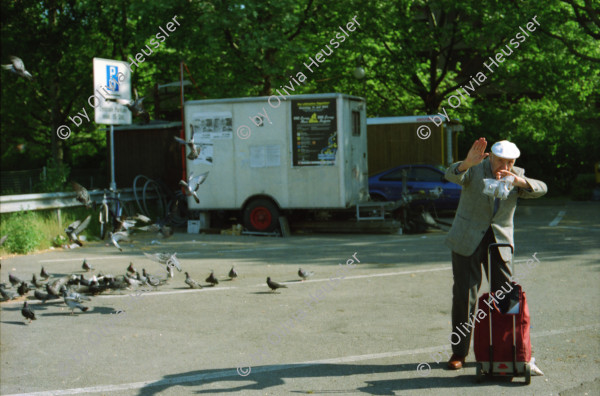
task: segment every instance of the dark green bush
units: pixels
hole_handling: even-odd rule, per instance
[[[44,237],[43,231],[36,225],[38,221],[37,216],[34,212],[17,212],[4,219],[0,228],[2,236],[9,235],[3,246],[5,250],[11,253],[25,254],[34,251],[42,241]]]
[[[590,200],[592,196],[592,192],[596,184],[595,179],[594,173],[578,174],[571,186],[571,195],[572,199],[577,200]]]

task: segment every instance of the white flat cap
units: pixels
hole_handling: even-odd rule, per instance
[[[519,158],[520,154],[519,150],[515,144],[506,140],[495,142],[491,149],[492,153],[498,157],[506,159],[515,159]]]

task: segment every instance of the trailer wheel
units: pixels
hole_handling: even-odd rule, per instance
[[[244,221],[246,228],[253,231],[266,232],[272,232],[278,226],[279,218],[279,212],[276,206],[271,202],[265,199],[259,199],[250,203],[246,208],[244,212]]]

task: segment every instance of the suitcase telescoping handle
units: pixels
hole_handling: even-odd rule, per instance
[[[488,269],[487,273],[488,277],[488,283],[490,286],[490,293],[491,291],[491,254],[492,248],[510,247],[511,251],[511,263],[512,267],[511,272],[514,274],[515,267],[513,258],[514,252],[514,248],[511,244],[503,243],[493,243],[488,246]]]
[[[488,283],[490,288],[488,304],[488,308],[489,338],[489,354],[490,374],[493,375],[493,352],[492,329],[491,300],[492,291],[491,274],[491,254],[492,248],[510,247],[511,251],[511,255],[512,271],[514,274],[514,262],[513,258],[514,252],[514,248],[511,244],[503,243],[493,243],[488,246]],[[515,353],[514,326],[514,316],[513,318],[513,357],[516,357]],[[516,367],[516,363],[514,358],[513,361],[513,369],[517,368]]]

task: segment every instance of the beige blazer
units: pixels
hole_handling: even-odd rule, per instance
[[[548,191],[545,182],[525,177],[523,168],[513,167],[512,172],[524,179],[530,184],[533,190],[515,187],[511,191],[507,200],[500,200],[498,210],[494,216],[494,198],[483,194],[484,183],[483,178],[493,178],[490,160],[487,158],[479,164],[460,174],[454,173],[461,162],[453,163],[447,170],[445,176],[447,180],[462,186],[462,190],[456,215],[452,226],[444,243],[459,255],[468,256],[473,254],[483,238],[487,230],[491,226],[497,243],[508,243],[514,246],[513,235],[513,219],[517,203],[517,198],[536,198],[544,195]],[[501,248],[500,252],[504,261],[509,261],[511,257],[510,248]]]

